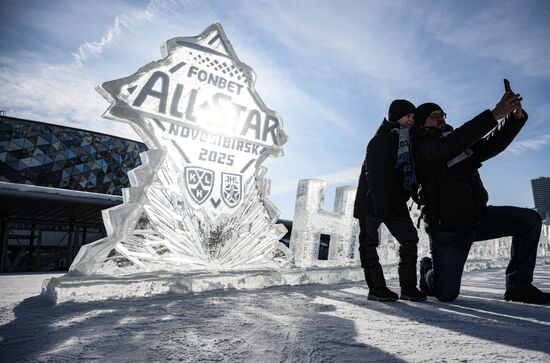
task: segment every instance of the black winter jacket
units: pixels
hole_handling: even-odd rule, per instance
[[[521,120],[516,120],[511,114],[497,127],[497,122],[490,111],[486,110],[454,131],[449,125],[444,132],[436,128],[418,127],[412,131],[412,139],[414,143],[413,154],[417,179],[419,184],[418,198],[427,232],[452,231],[475,226],[479,223],[487,206],[488,194],[483,185],[478,170],[482,166],[482,162],[502,152],[513,140],[528,119],[525,111]],[[490,135],[482,137],[493,129]]]
[[[384,120],[373,137],[368,144],[360,175],[354,208],[354,217],[358,218],[367,216],[376,218],[382,221],[394,214],[404,210],[404,207],[411,194],[402,187],[403,173],[401,168],[395,168],[399,136],[398,132],[399,124]]]

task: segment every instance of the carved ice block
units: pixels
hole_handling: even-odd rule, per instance
[[[102,212],[108,237],[82,247],[70,268],[70,275],[126,275],[155,272],[187,273],[199,271],[279,269],[291,264],[290,250],[279,240],[286,234],[286,227],[277,223],[279,212],[269,199],[269,182],[265,177],[267,170],[262,164],[266,158],[282,156],[287,138],[280,115],[267,107],[255,89],[256,76],[252,68],[239,60],[221,25],[215,22],[198,36],[172,38],[161,45],[162,59],[148,63],[129,76],[105,82],[96,89],[111,104],[103,116],[116,121],[128,122],[148,146],[148,151],[141,154],[142,164],[128,173],[131,187],[123,191],[123,204]]]
[[[356,262],[358,239],[358,224],[353,215],[353,206],[356,192],[356,188],[347,186],[337,188],[333,212],[323,210],[324,199],[325,181],[317,179],[299,180],[290,245],[293,252],[295,265],[299,267],[304,267],[316,265],[324,265],[352,263]],[[330,235],[328,258],[327,262],[318,260],[321,234]]]

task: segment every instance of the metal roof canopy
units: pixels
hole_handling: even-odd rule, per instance
[[[38,186],[4,182],[0,182],[0,217],[13,221],[28,223],[55,223],[89,225],[102,225],[103,221],[101,211],[122,203],[122,197],[118,196]]]

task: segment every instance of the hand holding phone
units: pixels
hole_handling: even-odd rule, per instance
[[[514,103],[516,107],[512,110],[512,112],[513,116],[517,119],[521,119],[522,117],[522,107],[521,103],[522,99],[519,94],[515,95],[514,93],[515,98]],[[503,79],[504,86],[505,90],[507,93],[511,91],[511,88],[510,83],[507,79]]]
[[[510,82],[506,79],[503,80],[504,84],[505,92],[507,92],[511,91]]]
[[[521,115],[521,98],[517,95],[511,91],[510,82],[506,79],[503,80],[504,84],[505,92],[501,99],[492,111],[494,118],[498,120],[506,116],[511,113],[514,113],[514,117],[518,111]]]

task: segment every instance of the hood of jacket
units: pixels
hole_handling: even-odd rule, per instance
[[[392,132],[393,129],[399,129],[399,124],[395,122],[391,122],[384,118],[381,124],[377,130],[376,133],[376,135],[388,133]]]

